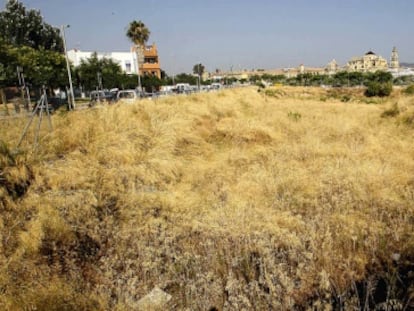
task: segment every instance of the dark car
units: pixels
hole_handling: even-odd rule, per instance
[[[116,93],[108,91],[92,91],[90,94],[90,101],[89,106],[92,106],[99,102],[102,103],[104,102],[111,103],[116,100]]]

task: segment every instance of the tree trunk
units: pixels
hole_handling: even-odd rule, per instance
[[[140,70],[142,68],[144,61],[144,48],[142,45],[138,44],[135,45],[135,50],[137,61],[137,68],[138,82],[138,86],[140,94],[140,96],[143,90],[142,87],[141,73]]]

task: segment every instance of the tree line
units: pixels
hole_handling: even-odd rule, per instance
[[[383,71],[369,72],[364,73],[362,72],[353,72],[341,71],[332,75],[324,74],[315,74],[309,73],[299,74],[294,77],[288,77],[285,75],[274,75],[268,74],[256,75],[252,75],[249,79],[250,82],[257,83],[263,81],[274,84],[281,84],[293,86],[324,86],[322,85],[337,87],[346,87],[367,86],[370,82],[389,83],[397,85],[404,85],[414,82],[414,76],[406,76],[394,78],[390,72]]]
[[[22,72],[26,83],[32,91],[45,86],[51,89],[65,89],[68,85],[68,81],[62,36],[59,29],[46,23],[38,10],[28,9],[19,0],[9,0],[0,14],[0,88],[1,92],[5,87],[19,87],[18,66]],[[99,59],[95,52],[90,58],[81,62],[80,66],[76,67],[70,66],[75,90],[91,91],[98,87],[127,89],[136,87],[140,78],[143,88],[150,91],[158,88],[162,85],[169,85],[173,83],[184,83],[197,84],[197,77],[190,74],[182,73],[170,78],[163,70],[160,79],[155,76],[145,76],[139,77],[135,74],[125,74],[117,63],[110,59]],[[148,39],[150,33],[147,27],[140,21],[132,21],[129,26],[126,36],[136,45],[144,45]],[[201,75],[204,70],[204,66],[200,64],[196,67]]]
[[[45,85],[50,88],[58,88],[65,89],[68,83],[65,57],[63,53],[63,41],[59,29],[46,23],[38,10],[28,9],[18,0],[9,0],[0,15],[0,90],[7,86],[19,86],[17,67],[21,68],[27,84],[32,90],[38,89]],[[98,87],[126,89],[134,88],[139,84],[149,92],[158,89],[163,85],[172,85],[176,83],[188,83],[194,85],[198,83],[205,70],[205,66],[200,63],[194,65],[192,74],[182,73],[169,77],[163,70],[160,78],[150,75],[141,77],[137,75],[124,73],[119,65],[111,59],[99,59],[95,52],[89,59],[82,61],[80,66],[71,68],[72,76],[75,89],[86,91],[94,90]],[[329,75],[304,73],[290,78],[284,75],[272,75],[268,74],[254,75],[247,80],[243,80],[238,82],[258,83],[262,81],[295,86],[319,86],[323,85],[336,86],[367,86],[378,84],[409,84],[414,82],[413,77],[401,77],[394,79],[390,73],[386,72],[367,73],[353,72],[339,72],[333,75]],[[135,44],[138,53],[148,40],[150,32],[142,21],[132,21],[125,35]],[[223,82],[230,84],[238,80],[228,76]],[[206,84],[213,82],[208,80],[199,82]]]
[[[16,0],[9,0],[4,10],[0,12],[0,88],[7,86],[17,86],[19,82],[17,71],[17,66],[22,69],[26,82],[35,87],[39,87],[43,85],[48,85],[54,87],[65,85],[65,59],[63,53],[63,41],[60,35],[59,29],[45,23],[39,11],[26,9],[22,3]]]

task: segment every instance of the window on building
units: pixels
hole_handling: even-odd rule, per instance
[[[156,59],[157,58],[151,58],[147,57],[149,58],[145,58],[144,62],[146,63],[155,64],[157,62]]]
[[[125,71],[128,73],[132,72],[131,71],[131,63],[128,61],[126,61],[125,64]]]

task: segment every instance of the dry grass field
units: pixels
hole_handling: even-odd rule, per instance
[[[31,133],[24,141],[20,150],[14,150],[26,120],[0,120],[0,139],[4,142],[0,148],[0,310],[138,310],[138,300],[157,286],[172,296],[165,310],[374,310],[413,310],[414,300],[414,96],[405,96],[397,90],[389,99],[363,99],[361,91],[341,91],[312,88],[278,88],[259,92],[253,87],[183,97],[179,96],[127,105],[119,104],[69,113],[59,112],[53,116],[53,132],[48,132],[44,121],[38,148],[33,152]]]

